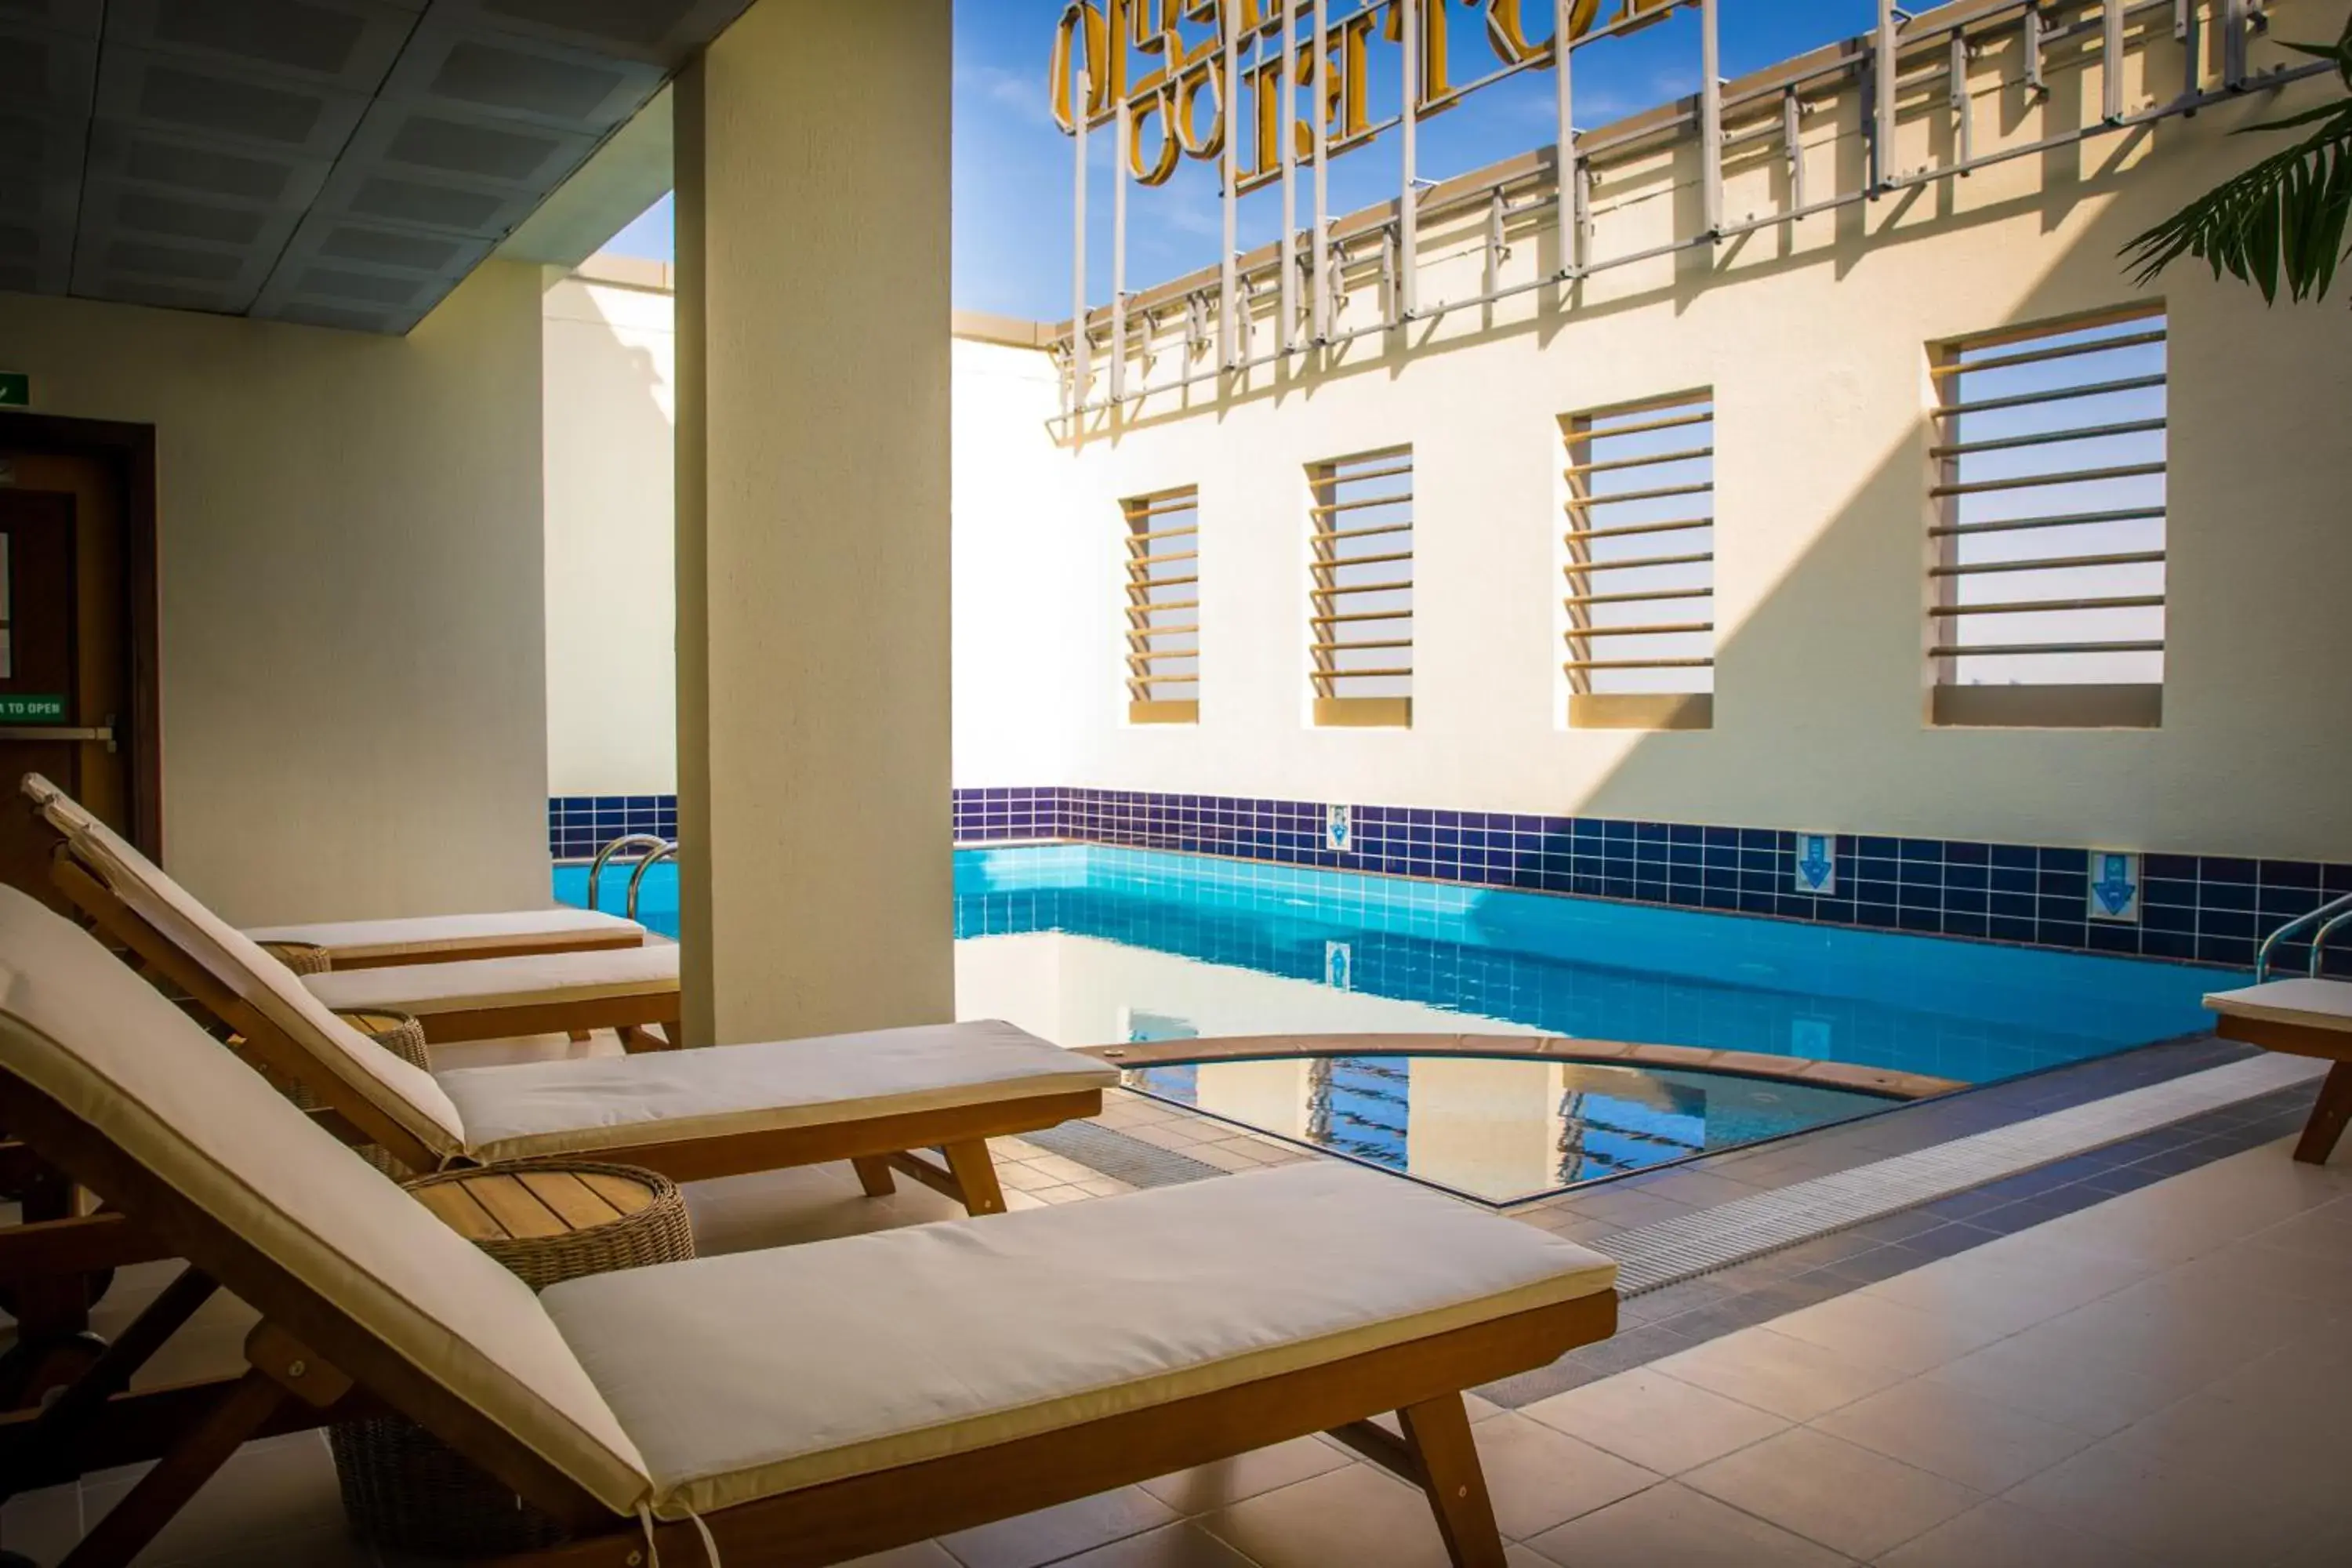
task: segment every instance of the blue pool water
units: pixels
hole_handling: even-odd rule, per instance
[[[2201,994],[2227,980],[2220,972],[2193,966],[1099,847],[1059,845],[959,850],[954,860],[960,985],[965,1010],[1001,1014],[1070,1046],[1156,1037],[1330,1030],[1503,1030],[1743,1050],[1862,1064],[1970,1082],[1989,1081],[2202,1029]],[[651,871],[639,914],[656,929],[677,931],[676,867]],[[584,867],[557,868],[557,897],[584,902]],[[628,868],[608,868],[599,901],[618,910]],[[1013,962],[1037,943],[1053,943],[1052,956]]]

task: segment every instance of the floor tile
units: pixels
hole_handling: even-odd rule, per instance
[[[2071,1310],[2153,1274],[2159,1266],[2145,1260],[2107,1257],[2042,1242],[2038,1232],[2025,1232],[1865,1287],[1867,1294],[2000,1332],[2014,1332]]]
[[[1548,1560],[1570,1568],[1841,1568],[1849,1559],[1681,1485],[1668,1481],[1529,1540],[1527,1544]]]
[[[1838,1352],[1758,1327],[1729,1334],[1659,1362],[1655,1370],[1792,1421],[1806,1421],[1891,1384],[1903,1375],[1893,1369],[1858,1362]]]
[[[1521,1414],[1664,1476],[1676,1475],[1785,1429],[1790,1421],[1645,1367],[1525,1406]]]
[[[180,1563],[244,1553],[250,1562],[259,1542],[269,1542],[268,1557],[277,1563],[281,1545],[290,1556],[330,1561],[347,1550],[348,1533],[333,1466],[322,1435],[310,1432],[249,1444],[238,1450],[163,1528],[139,1560],[142,1564]],[[109,1472],[103,1480],[84,1480],[85,1525],[92,1525],[129,1494],[144,1467],[132,1470]]]
[[[1447,1568],[1447,1556],[1426,1500],[1420,1490],[1370,1465],[1355,1465],[1246,1500],[1204,1517],[1198,1522],[1263,1568]]]
[[[2184,1396],[2184,1388],[2175,1374],[2161,1367],[2129,1366],[2082,1354],[2078,1340],[2045,1335],[2037,1329],[2005,1340],[1924,1374],[1930,1380],[1969,1392],[2053,1423],[2101,1436],[2114,1434]]]
[[[940,1542],[964,1568],[1031,1568],[1176,1521],[1176,1513],[1139,1487],[1128,1487],[941,1537]]]
[[[1505,1414],[1473,1429],[1498,1527],[1506,1538],[1522,1540],[1654,1485],[1660,1478],[1654,1473],[1518,1414]]]
[[[1815,1429],[1988,1494],[2001,1492],[2097,1441],[2095,1435],[2063,1426],[1948,1384],[1917,1378],[1865,1398],[1813,1422]]]
[[[2042,1473],[2007,1493],[2008,1500],[2078,1530],[2134,1547],[2172,1568],[2229,1568],[2268,1562],[2314,1533],[2329,1521],[2313,1510],[2284,1505],[2278,1493],[2189,1466],[2164,1465],[2128,1443],[2105,1442]]]
[[[2033,1511],[1996,1498],[1948,1521],[1878,1559],[1878,1568],[2158,1568],[2154,1562],[2124,1544],[2081,1532]]]
[[[1683,1483],[1807,1539],[1852,1557],[1869,1560],[1982,1501],[1978,1492],[1811,1429],[1797,1428],[1736,1453],[1683,1477]]]
[[[843,1564],[838,1568],[960,1568],[954,1558],[936,1542],[925,1542],[862,1557]]]
[[[1333,1445],[1309,1436],[1143,1482],[1143,1489],[1179,1514],[1190,1518],[1350,1464],[1351,1457]]]
[[[1153,1530],[1062,1560],[1055,1568],[1254,1568],[1249,1561],[1192,1522],[1187,1521]]]
[[[1954,1360],[2000,1337],[1999,1331],[1960,1317],[1927,1311],[1878,1296],[1855,1291],[1780,1317],[1769,1325],[1775,1331],[1906,1373],[1916,1373]]]

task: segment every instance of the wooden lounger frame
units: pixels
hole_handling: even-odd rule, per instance
[[[1617,1297],[1609,1290],[1313,1367],[965,1453],[803,1489],[718,1511],[705,1521],[725,1555],[772,1568],[812,1568],[1014,1515],[1325,1429],[1398,1466],[1423,1488],[1455,1568],[1502,1568],[1504,1554],[1460,1394],[1468,1387],[1535,1368],[1614,1331]],[[575,1532],[568,1543],[502,1561],[520,1568],[636,1568],[646,1546],[636,1521],[617,1517],[589,1492],[39,1090],[0,1072],[0,1121],[192,1262],[192,1268],[141,1321],[141,1342],[220,1282],[262,1314],[247,1345],[247,1373],[205,1388],[165,1391],[177,1405],[166,1413],[160,1395],[122,1395],[78,1384],[41,1415],[0,1424],[0,1441],[27,1436],[64,1406],[71,1418],[41,1436],[83,1441],[121,1463],[134,1425],[160,1460],[58,1568],[122,1568],[246,1439],[387,1407],[409,1416]],[[657,1526],[656,1542],[678,1562],[698,1562],[699,1545],[689,1524]],[[1392,1409],[1402,1416],[1402,1443],[1369,1426],[1370,1416]],[[100,1370],[127,1382],[129,1352]]]
[[[2325,1166],[2352,1118],[2352,1032],[2224,1013],[2218,1016],[2214,1031],[2221,1037],[2261,1047],[2271,1051],[2326,1060],[2332,1063],[2293,1155],[2295,1162]]]
[[[332,973],[509,957],[538,956],[564,952],[631,949],[645,945],[643,932],[591,928],[575,931],[548,932],[527,938],[488,939],[458,948],[357,952],[346,957],[331,945],[292,940],[255,940],[274,956],[283,956],[286,949],[309,949],[327,953]]]

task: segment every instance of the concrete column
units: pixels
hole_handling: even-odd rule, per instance
[[[949,661],[949,324],[950,15],[950,0],[894,0],[888,6],[759,0],[677,82],[678,747],[686,1034],[691,1043],[726,1043],[946,1020],[953,1007]]]

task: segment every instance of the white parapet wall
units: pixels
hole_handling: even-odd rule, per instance
[[[2327,859],[2352,845],[2352,731],[2337,673],[2352,666],[2351,447],[2340,437],[2352,327],[2342,303],[2265,308],[2256,291],[2188,265],[2145,287],[2117,259],[2124,243],[2273,142],[2230,133],[2332,90],[2319,79],[2081,142],[1588,279],[1564,311],[1551,287],[1355,340],[1332,364],[1153,394],[1069,440],[1050,329],[966,322],[954,353],[955,784],[961,788],[1050,784]],[[1931,344],[2150,300],[2167,312],[2168,395],[2162,722],[2107,729],[1940,728],[1927,701]],[[1654,731],[1572,728],[1561,666],[1561,416],[1706,387],[1715,397],[1715,701],[1710,729]],[[1329,729],[1313,723],[1307,635],[1309,463],[1410,443],[1417,517],[1411,727]],[[1129,722],[1122,499],[1198,486],[1202,662],[1197,725]],[[663,790],[653,750],[669,722],[648,673],[668,668],[651,625],[613,616],[593,632],[637,668],[625,686],[596,686],[600,660],[551,649],[551,752],[559,794]],[[1969,68],[1979,154],[2097,121],[2102,86],[2077,56],[2053,60],[2046,100],[2028,97],[2012,58],[1991,49]],[[1618,254],[1671,237],[1697,175],[1683,145],[1604,174],[1595,195],[1593,253]],[[593,522],[604,585],[574,584],[581,604],[631,591],[665,554],[669,515],[653,500]],[[1479,291],[1483,223],[1437,219],[1423,238],[1422,308]],[[604,428],[570,407],[621,395],[559,376],[551,326],[548,403],[551,558],[576,520],[555,517],[555,468]],[[1862,155],[1853,93],[1809,107],[1803,154],[1818,192]],[[1727,218],[1778,209],[1785,163],[1757,151],[1727,163]],[[1896,161],[1910,169],[1949,156],[1949,118],[1907,92]],[[2179,51],[2152,33],[2126,92],[2135,111],[2179,90]],[[2277,6],[2280,37],[2333,36],[2341,4]],[[1546,265],[1542,237],[1519,231],[1509,266]]]

